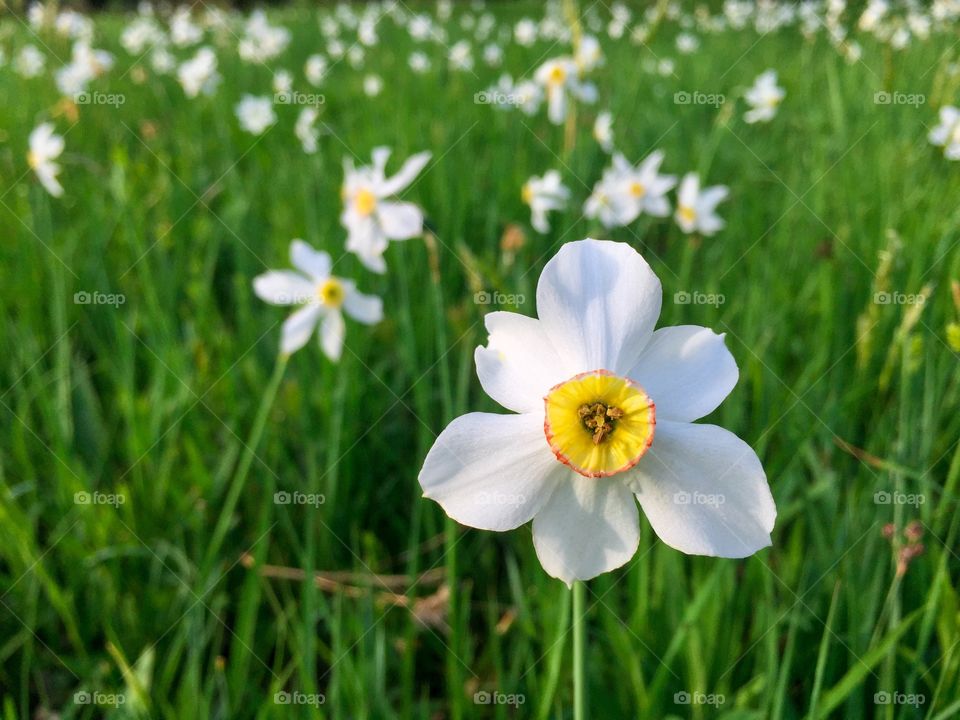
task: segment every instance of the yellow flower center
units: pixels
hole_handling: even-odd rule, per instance
[[[552,388],[545,398],[545,417],[544,430],[548,444],[558,459],[583,476],[597,478],[610,476],[629,469],[636,465],[652,443],[656,424],[654,403],[640,386],[628,379],[617,376],[605,370],[596,370],[578,375]]]
[[[567,74],[565,69],[560,65],[555,65],[550,71],[548,75],[548,83],[555,85],[562,84],[565,80]]]
[[[630,184],[629,191],[631,195],[637,198],[642,198],[646,193],[646,188],[643,184],[638,181],[635,181]]]
[[[38,155],[33,151],[29,151],[27,156],[28,164],[31,169],[35,169],[40,163]]]
[[[687,223],[693,223],[696,219],[696,213],[694,209],[688,206],[684,205],[680,205],[678,208],[678,214],[683,221]]]
[[[325,306],[336,309],[342,305],[345,295],[342,283],[337,279],[331,277],[324,281],[317,289],[317,296],[322,304]]]
[[[368,215],[372,213],[376,206],[377,200],[376,196],[369,190],[364,188],[359,190],[354,197],[354,202],[355,208],[361,215]]]
[[[522,201],[526,204],[531,204],[534,196],[533,190],[529,183],[523,185],[521,195]]]

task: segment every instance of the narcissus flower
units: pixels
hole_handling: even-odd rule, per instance
[[[43,186],[51,196],[58,197],[63,196],[63,188],[58,179],[61,168],[55,161],[62,153],[64,149],[64,138],[55,132],[53,123],[43,123],[34,129],[29,136],[28,164],[35,173]]]
[[[422,234],[423,214],[420,208],[413,203],[388,200],[412,183],[430,160],[431,152],[422,152],[409,157],[396,175],[386,178],[385,167],[391,152],[389,148],[380,147],[373,149],[371,166],[355,168],[350,157],[344,160],[345,178],[342,193],[344,208],[340,221],[348,231],[347,250],[354,253],[367,268],[378,273],[385,273],[386,265],[383,256],[390,240],[405,240]]]
[[[716,186],[701,188],[699,177],[696,173],[689,173],[684,176],[678,189],[677,208],[675,215],[676,221],[684,233],[698,232],[708,237],[723,228],[725,223],[715,212],[717,205],[727,198],[729,192],[727,186]]]
[[[253,282],[254,290],[258,297],[272,305],[295,306],[299,307],[283,324],[281,352],[291,354],[305,345],[319,323],[320,329],[320,344],[323,351],[332,361],[340,359],[345,335],[344,313],[360,323],[371,325],[380,321],[383,315],[382,302],[379,297],[358,292],[353,281],[331,275],[332,263],[328,253],[316,250],[299,238],[291,242],[290,253],[291,262],[298,271],[269,271],[256,277]]]
[[[939,122],[929,133],[929,140],[933,145],[944,147],[944,155],[947,159],[954,160],[960,159],[960,110],[952,106],[943,106],[939,112]]]
[[[532,176],[522,187],[521,196],[523,202],[530,206],[532,219],[531,223],[535,230],[541,233],[549,232],[550,227],[547,217],[547,212],[565,209],[570,196],[570,190],[562,183],[560,173],[555,170],[549,170],[541,177]]]
[[[596,87],[580,80],[580,68],[572,57],[559,57],[545,61],[535,72],[534,78],[545,90],[548,106],[548,119],[555,124],[562,124],[567,116],[569,102],[568,95],[576,99],[590,103],[595,102],[597,95]]]
[[[654,329],[661,308],[661,284],[644,259],[627,244],[587,239],[565,245],[544,269],[537,287],[538,319],[503,311],[487,314],[488,346],[477,348],[475,356],[480,383],[489,396],[514,414],[471,413],[455,420],[439,435],[418,477],[426,497],[436,500],[451,518],[473,527],[504,532],[532,520],[534,546],[545,571],[565,581],[584,580],[626,564],[639,545],[638,501],[655,532],[668,545],[686,553],[741,559],[768,545],[777,512],[760,461],[751,447],[720,426],[693,423],[713,411],[736,385],[739,370],[721,335],[696,325]]]
[[[745,92],[744,99],[752,108],[744,114],[744,118],[747,123],[768,122],[775,116],[778,108],[785,96],[785,90],[777,84],[777,73],[773,70],[768,70],[757,77],[753,85]]]

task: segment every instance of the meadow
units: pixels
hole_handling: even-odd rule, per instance
[[[562,7],[530,2],[443,5],[411,3],[273,8],[268,21],[290,31],[289,44],[273,58],[250,62],[236,55],[245,17],[232,15],[193,44],[170,48],[180,64],[202,44],[215,48],[222,82],[190,99],[176,78],[119,45],[134,13],[93,14],[94,46],[114,54],[113,64],[78,97],[64,97],[50,75],[70,58],[72,40],[18,12],[0,16],[0,274],[3,348],[0,367],[0,717],[14,718],[573,718],[571,592],[540,567],[528,526],[498,534],[462,527],[424,495],[417,478],[427,452],[448,422],[469,411],[503,412],[478,384],[473,351],[487,339],[483,316],[495,309],[535,315],[539,272],[564,243],[589,237],[629,242],[650,264],[664,285],[660,325],[694,324],[721,331],[741,373],[732,394],[706,420],[739,434],[761,459],[778,511],[771,546],[744,560],[686,556],[661,542],[641,512],[640,549],[628,564],[586,583],[584,680],[589,718],[866,719],[960,717],[960,207],[960,166],[927,140],[942,108],[958,100],[956,18],[934,20],[933,32],[900,46],[858,27],[859,7],[839,16],[863,55],[846,57],[829,38],[821,5],[809,34],[796,16],[757,29],[758,8],[746,4],[744,27],[710,26],[692,5]],[[251,283],[268,269],[286,268],[294,237],[332,254],[335,272],[383,299],[383,320],[369,327],[349,320],[340,361],[331,361],[313,339],[288,358],[278,353],[285,310],[260,301]],[[727,225],[712,236],[684,233],[671,216],[606,228],[581,207],[611,159],[591,133],[602,110],[612,115],[616,150],[635,163],[659,148],[665,171],[731,189],[716,211]],[[343,161],[365,166],[378,145],[392,148],[390,172],[421,150],[433,157],[401,196],[424,209],[424,234],[388,245],[385,274],[370,273],[343,245]],[[604,62],[591,72],[598,100],[577,103],[563,124],[478,99],[505,73],[528,79],[547,58],[570,53],[570,37],[541,34],[528,45],[515,41],[516,24],[546,17],[598,37]],[[276,121],[258,135],[241,128],[234,108],[245,93],[270,96],[281,68],[301,94],[318,94],[317,152],[306,153],[294,133],[298,103],[273,102]],[[27,162],[28,136],[43,121],[64,137],[60,198],[47,192]],[[572,198],[536,231],[520,189],[548,170],[558,170]],[[744,91],[769,68],[786,94],[770,122],[745,123]],[[364,56],[333,59],[318,87],[303,78],[308,56],[327,52],[333,37]],[[14,71],[16,54],[30,42],[47,57],[47,71],[33,78]],[[415,13],[445,31],[418,41],[407,29]],[[451,46],[469,40],[472,69],[451,67]],[[376,42],[358,41],[358,16],[376,25]],[[480,57],[488,42],[503,48],[496,67]],[[408,58],[426,54],[430,68],[414,73]],[[477,23],[492,17],[488,40],[476,40]],[[679,34],[695,35],[698,47],[678,51]],[[626,13],[625,30],[610,37],[610,20]],[[370,95],[369,74],[382,78],[382,92]]]

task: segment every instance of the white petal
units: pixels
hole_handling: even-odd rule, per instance
[[[314,330],[317,320],[320,316],[321,310],[318,305],[307,305],[297,310],[284,321],[282,329],[281,350],[284,354],[291,354],[304,346],[309,339]]]
[[[421,211],[414,203],[398,202],[380,202],[377,206],[377,214],[383,231],[388,238],[394,240],[403,240],[422,234],[423,216]]]
[[[320,340],[321,348],[328,358],[336,362],[340,359],[341,354],[345,337],[345,323],[341,312],[337,311],[330,311],[325,314],[322,321],[320,333]]]
[[[377,323],[383,318],[383,305],[381,297],[366,294],[353,290],[345,295],[343,309],[350,317],[359,322],[372,325]]]
[[[533,536],[536,551],[544,570],[550,575],[570,584],[575,580],[586,580],[624,565],[635,554],[639,541],[639,525],[637,505],[632,493],[624,480],[618,477],[597,479],[584,477],[569,470],[569,474],[557,487],[546,506],[534,517]]]
[[[316,250],[301,239],[294,239],[291,243],[290,252],[291,262],[294,267],[317,281],[322,281],[329,277],[332,265],[330,255],[325,252]]]
[[[579,373],[602,368],[622,375],[631,369],[649,340],[660,312],[662,295],[660,282],[641,255],[624,243],[588,239],[566,244],[546,265],[539,280],[537,291],[538,315],[549,338],[560,356],[577,367]]]
[[[657,421],[664,420],[691,422],[712,412],[734,388],[738,380],[738,370],[735,360],[725,345],[724,336],[704,327],[686,325],[661,328],[654,332],[652,338],[628,376],[641,385],[654,402]]]
[[[383,182],[378,188],[379,194],[384,197],[394,195],[404,189],[411,184],[427,164],[432,156],[432,152],[426,151],[414,155],[407,159],[398,173]]]
[[[658,420],[653,445],[631,473],[640,504],[657,535],[668,545],[685,553],[734,558],[746,557],[771,544],[770,534],[776,518],[776,509],[761,463],[752,448],[734,434],[718,426],[671,422]]]
[[[471,413],[455,419],[438,437],[425,460],[418,479],[426,497],[436,500],[450,517],[465,525],[488,530],[503,531],[515,528],[530,520],[543,506],[558,483],[563,482],[570,471],[556,460],[544,438],[542,415],[501,415],[485,413]]]
[[[315,297],[315,287],[313,283],[298,273],[291,271],[269,271],[254,278],[253,283],[255,294],[263,301],[276,305],[302,304],[311,300]]]
[[[486,394],[507,409],[523,413],[540,413],[542,422],[544,407],[544,397],[553,386],[575,375],[576,371],[568,372],[543,330],[540,321],[520,314],[500,311],[486,314],[485,322],[489,335],[487,347],[478,347],[474,353],[479,380]]]

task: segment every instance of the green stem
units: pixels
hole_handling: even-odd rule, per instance
[[[572,587],[573,601],[572,619],[573,627],[573,671],[574,693],[574,720],[586,720],[586,693],[584,671],[584,657],[586,640],[585,607],[585,584],[580,581],[575,581]]]
[[[271,408],[282,380],[289,356],[281,354],[276,363],[273,374],[263,394],[254,423],[244,447],[238,466],[207,549],[203,567],[208,568],[214,561],[227,532],[234,511],[261,438]]]

